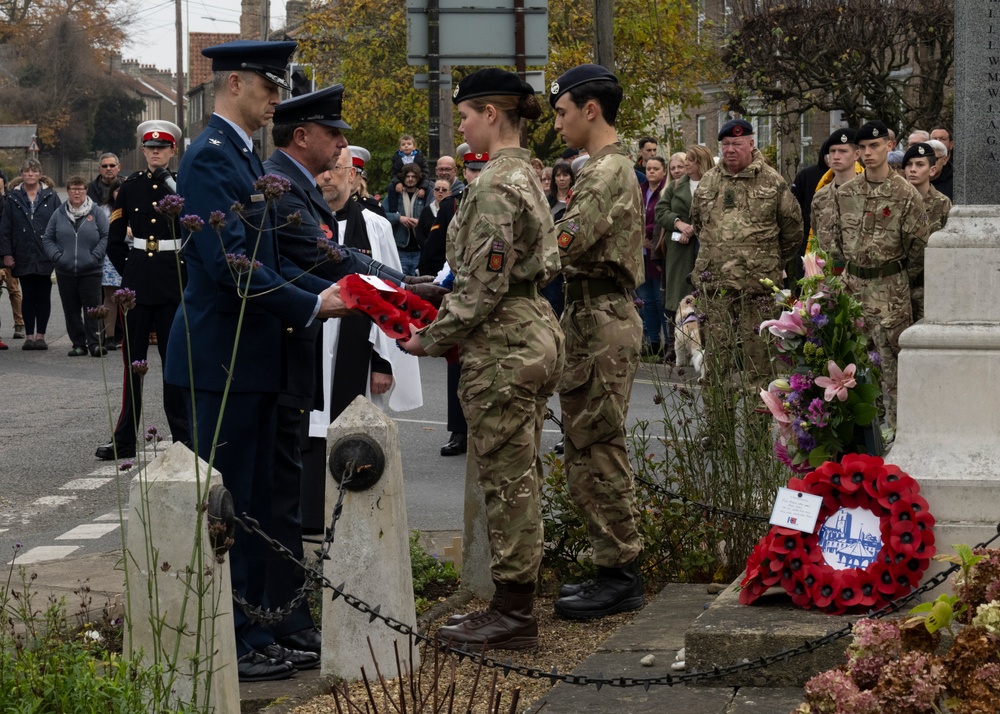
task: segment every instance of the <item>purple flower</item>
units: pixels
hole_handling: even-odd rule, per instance
[[[14,544],[13,548],[15,552],[19,550],[23,547],[21,541],[20,543],[19,541]]]
[[[869,351],[868,356],[870,361],[874,366],[878,368],[882,366],[882,358],[880,353],[876,351]]]
[[[254,189],[261,192],[267,201],[272,201],[279,198],[291,189],[291,182],[287,178],[273,174],[266,174],[259,178],[253,185]]]
[[[699,273],[699,280],[701,283],[706,284],[713,282],[714,276],[711,271],[703,271]]]
[[[642,298],[636,297],[633,300],[634,305],[637,309],[641,309],[644,305],[644,301]]]
[[[792,430],[795,436],[798,449],[806,452],[810,451],[816,447],[816,442],[812,435],[807,432],[800,422],[797,421],[792,423]]]
[[[825,428],[828,424],[829,414],[826,412],[824,400],[820,398],[815,398],[810,403],[807,410],[810,424],[818,428]]]
[[[236,214],[242,214],[244,209],[244,205],[237,201],[230,208],[231,211]]]
[[[287,216],[287,220],[289,224],[296,227],[301,226],[302,220],[301,211],[297,211],[292,213]]]
[[[825,314],[820,313],[812,317],[813,324],[820,328],[824,327],[829,323],[829,319]]]
[[[123,310],[127,311],[133,309],[136,304],[136,292],[128,288],[120,288],[113,293],[112,301],[119,305]]]
[[[230,267],[240,274],[250,271],[252,266],[249,258],[243,253],[240,254],[226,253],[226,260]]]
[[[127,459],[119,462],[118,467],[120,471],[127,471],[131,469],[135,466],[135,462]]]
[[[180,222],[183,228],[191,233],[195,233],[201,231],[204,226],[204,221],[197,215],[190,214],[181,217]]]
[[[802,392],[809,390],[812,386],[812,379],[804,375],[797,373],[793,373],[790,377],[789,382],[793,391]]]
[[[92,318],[98,320],[104,320],[107,316],[110,310],[104,305],[98,305],[98,306],[87,308],[87,315]]]
[[[135,374],[139,376],[143,376],[148,373],[149,369],[148,362],[145,360],[136,360],[131,363],[131,371]]]
[[[172,216],[179,216],[184,206],[184,198],[176,194],[171,194],[162,198],[157,204],[156,211],[162,214]]]
[[[209,216],[209,224],[212,229],[217,231],[221,231],[225,224],[225,214],[221,211],[216,210],[211,212]]]

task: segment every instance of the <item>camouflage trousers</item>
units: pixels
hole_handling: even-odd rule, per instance
[[[517,583],[535,582],[541,562],[544,532],[541,518],[540,491],[543,481],[540,439],[548,399],[554,392],[562,371],[563,335],[549,304],[544,298],[506,298],[461,345],[462,371],[457,393],[468,423],[470,450],[484,494],[491,551],[491,572],[494,580]]]
[[[705,369],[710,378],[737,379],[746,388],[756,392],[767,385],[774,377],[774,367],[771,360],[767,337],[759,335],[759,326],[763,321],[775,316],[776,310],[773,299],[770,295],[748,295],[730,291],[726,294],[700,298],[698,305],[705,311]]]
[[[586,521],[595,564],[605,567],[619,567],[632,561],[642,550],[642,542],[636,527],[638,516],[634,490],[633,473],[627,452],[626,421],[632,386],[640,356],[642,329],[641,319],[631,299],[622,294],[569,302],[560,320],[566,337],[566,364],[559,390],[564,432],[564,457],[569,493]]]
[[[881,358],[880,368],[882,400],[887,425],[894,430],[896,422],[897,388],[897,369],[899,349],[899,338],[902,332],[913,323],[908,273],[903,272],[886,278],[864,279],[844,273],[846,288],[861,302],[865,321],[864,332],[869,342],[869,349],[877,351]]]

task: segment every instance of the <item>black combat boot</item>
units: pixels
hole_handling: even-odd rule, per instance
[[[488,610],[467,616],[457,624],[444,626],[438,629],[438,638],[450,645],[459,647],[466,645],[471,649],[509,649],[513,650],[538,649],[538,627],[532,612],[535,587],[534,583],[521,584],[495,581],[496,591]]]
[[[555,604],[555,610],[558,615],[565,618],[584,620],[594,619],[622,612],[640,609],[644,606],[644,590],[636,559],[621,568],[599,568],[597,577],[590,583],[583,584],[580,590],[574,594],[560,597]]]

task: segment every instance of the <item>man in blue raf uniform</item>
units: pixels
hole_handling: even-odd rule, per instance
[[[278,394],[282,387],[282,326],[304,329],[318,319],[347,315],[337,286],[303,271],[278,255],[274,211],[259,180],[265,170],[252,148],[251,133],[267,124],[274,112],[295,43],[238,41],[204,49],[202,54],[212,59],[215,111],[207,127],[186,152],[179,169],[179,193],[186,198],[185,212],[199,216],[208,224],[211,211],[226,213],[220,236],[207,227],[193,236],[185,252],[189,276],[182,309],[173,323],[165,373],[167,382],[194,390],[196,451],[206,460],[212,452],[216,426],[222,415],[213,464],[233,498],[236,512],[257,518],[266,533],[270,526],[271,471],[273,466]],[[234,608],[239,677],[243,682],[288,678],[297,670],[319,666],[318,654],[282,647],[265,627],[252,621],[238,605]],[[233,589],[252,605],[264,604],[268,548],[262,539],[238,533],[230,555]],[[257,261],[251,270],[239,273],[226,256]],[[244,299],[237,292],[234,274],[248,293],[238,346],[236,341]],[[230,386],[223,413],[223,390]],[[241,216],[233,211],[236,203],[243,205]]]
[[[156,212],[157,204],[166,196],[176,193],[175,177],[168,167],[176,152],[176,143],[182,138],[180,128],[168,121],[153,120],[141,123],[137,128],[148,169],[132,174],[122,183],[111,217],[107,255],[122,277],[122,287],[136,291],[136,305],[126,313],[126,345],[122,352],[124,369],[122,405],[111,443],[98,447],[95,456],[103,460],[134,457],[136,453],[136,432],[141,421],[143,376],[132,372],[131,363],[147,359],[150,332],[155,331],[160,336],[157,345],[162,364],[166,362],[170,329],[180,300],[184,273],[180,226],[177,219]],[[175,385],[164,383],[163,390],[164,409],[172,439],[190,444],[190,433],[183,391]],[[130,234],[133,239],[131,249],[126,240]]]

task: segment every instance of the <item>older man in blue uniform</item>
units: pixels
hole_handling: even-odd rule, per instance
[[[266,533],[270,524],[271,472],[273,467],[278,395],[282,387],[282,329],[305,329],[317,319],[346,314],[337,286],[299,269],[279,255],[271,190],[258,179],[266,172],[253,150],[251,135],[273,117],[295,42],[236,41],[202,50],[212,61],[215,109],[207,127],[186,152],[179,168],[179,193],[186,198],[185,212],[201,217],[207,225],[214,210],[226,214],[219,235],[207,227],[193,236],[185,251],[189,280],[171,332],[165,376],[167,382],[191,389],[196,451],[206,460],[214,452],[214,464],[234,500],[236,514],[246,513],[259,520]],[[255,622],[237,605],[234,609],[239,676],[242,681],[278,680],[319,665],[318,654],[282,647],[265,626]],[[238,532],[230,556],[233,589],[252,605],[264,604],[268,550],[263,540]]]

